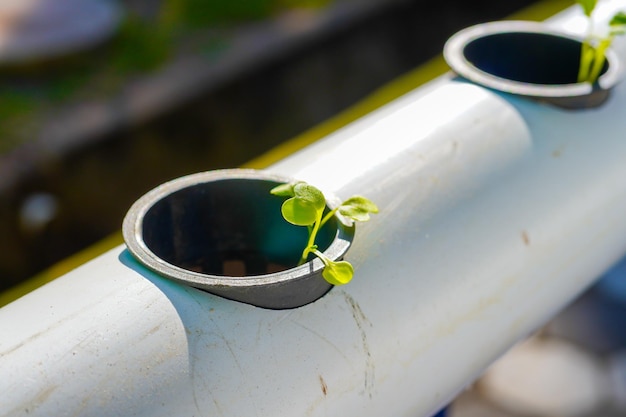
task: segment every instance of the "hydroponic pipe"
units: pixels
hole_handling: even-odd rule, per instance
[[[445,75],[271,167],[270,171],[307,180],[344,198],[358,192],[377,202],[382,211],[368,223],[358,226],[354,243],[346,258],[355,266],[355,278],[348,286],[336,287],[315,303],[291,310],[267,310],[217,297],[161,278],[138,264],[122,245],[0,310],[0,415],[11,416],[429,416],[458,393],[513,344],[541,326],[626,252],[626,149],[625,132],[626,84],[619,85],[606,105],[592,111],[570,112],[492,92]],[[569,11],[554,23],[569,26],[579,18]],[[625,6],[623,1],[606,3],[612,7]]]

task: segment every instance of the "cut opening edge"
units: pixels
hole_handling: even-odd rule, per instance
[[[209,291],[213,288],[234,287],[256,287],[270,284],[274,285],[298,280],[319,272],[325,267],[320,258],[314,258],[303,264],[263,274],[240,275],[234,276],[194,271],[175,264],[156,254],[144,240],[143,229],[143,220],[147,213],[159,202],[176,192],[199,183],[207,183],[224,179],[248,179],[283,183],[294,179],[281,177],[268,172],[249,169],[225,169],[193,174],[175,179],[158,186],[141,197],[132,205],[123,221],[122,230],[125,243],[131,255],[142,265],[157,274],[181,283]],[[354,237],[355,223],[336,212],[336,229],[329,245],[322,253],[334,260],[342,259],[347,252]],[[327,194],[327,207],[331,209],[337,206],[339,200],[333,195]]]
[[[320,271],[324,268],[324,264],[319,258],[315,258],[303,264],[287,268],[283,270],[266,274],[234,276],[211,274],[189,270],[166,261],[152,252],[142,239],[138,238],[132,244],[126,243],[128,250],[139,263],[159,275],[164,276],[195,287],[206,288],[217,286],[249,287],[266,285],[270,283],[275,284],[299,279]],[[339,242],[335,241],[322,253],[336,260],[342,259],[351,244],[347,239],[340,238]],[[340,256],[335,256],[339,252]]]
[[[602,93],[614,87],[619,82],[619,65],[617,57],[610,47],[605,53],[606,68],[595,83],[581,82],[554,84],[545,84],[520,81],[499,76],[484,70],[475,65],[467,58],[465,48],[473,42],[491,36],[514,34],[513,33],[543,35],[562,38],[582,44],[583,38],[555,30],[544,23],[523,21],[497,21],[479,24],[463,29],[452,36],[446,43],[444,47],[444,57],[451,69],[459,76],[477,84],[503,92],[539,99],[556,99],[574,97],[582,97],[597,93]]]

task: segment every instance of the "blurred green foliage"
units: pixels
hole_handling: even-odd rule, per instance
[[[149,71],[159,66],[168,58],[174,37],[171,32],[161,25],[151,25],[130,14],[125,20],[119,29],[118,33],[110,47],[110,63],[116,70],[126,73],[140,71]]]
[[[210,1],[204,0],[165,0],[162,9],[161,15],[164,22],[171,23],[182,23],[191,27],[203,27],[209,25],[261,19],[286,9],[297,8],[320,8],[329,4],[333,0],[214,0]]]
[[[195,0],[166,0],[164,6],[165,12],[163,16],[178,22],[182,22],[192,27],[200,27],[217,23],[259,19],[271,14],[272,10],[272,0],[233,0],[217,1]]]
[[[8,137],[24,135],[28,117],[33,119],[32,124],[36,124],[36,116],[49,110],[69,100],[84,100],[115,94],[130,79],[158,69],[181,50],[199,54],[209,59],[216,59],[229,45],[228,38],[219,35],[219,29],[228,29],[249,21],[264,19],[291,8],[322,8],[333,0],[164,0],[152,20],[129,10],[113,39],[93,50],[42,62],[29,62],[13,67],[0,66],[0,152],[6,151],[17,139]],[[202,34],[208,29],[214,31],[208,36]]]

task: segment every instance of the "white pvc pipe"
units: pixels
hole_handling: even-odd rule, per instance
[[[450,400],[510,346],[538,328],[626,252],[626,139],[626,84],[619,85],[606,106],[586,112],[570,112],[495,93],[445,76],[407,95],[270,168],[274,172],[305,179],[344,198],[358,192],[377,202],[382,212],[357,228],[355,243],[346,257],[355,265],[355,278],[348,286],[336,288],[317,302],[294,310],[272,311],[224,299],[162,279],[136,263],[122,245],[0,310],[0,416],[428,416]]]

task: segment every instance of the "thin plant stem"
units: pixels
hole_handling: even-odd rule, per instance
[[[309,234],[309,238],[306,246],[302,253],[301,259],[298,264],[299,266],[307,262],[308,254],[316,250],[315,241],[316,236],[319,230],[322,219],[323,210],[318,210],[317,218]]]
[[[330,262],[330,261],[323,253],[316,249],[315,249],[311,251],[313,253],[322,261],[325,267],[329,266]]]
[[[338,209],[339,208],[336,208],[327,213],[321,221],[320,227],[323,227],[326,222],[331,218],[334,216]]]
[[[593,47],[589,44],[588,44],[586,39],[582,44],[581,49],[581,53],[579,69],[578,78],[578,82],[583,82],[587,81],[589,74],[589,70],[591,63],[590,57],[593,57]]]
[[[605,52],[611,42],[611,39],[605,39],[595,48],[595,52],[593,61],[593,65],[589,74],[588,78],[589,82],[593,83],[597,80],[604,65],[605,61]]]
[[[593,30],[593,22],[589,14],[589,23],[586,36],[581,45],[581,51],[579,69],[578,78],[578,82],[586,82],[589,78],[589,74],[593,59],[594,55],[594,48],[591,42]]]

